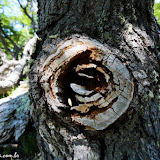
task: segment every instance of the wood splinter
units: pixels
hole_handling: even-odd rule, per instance
[[[70,86],[74,92],[78,93],[76,94],[85,95],[89,95],[94,92],[93,90],[91,91],[86,90],[85,87],[74,83],[71,83]]]

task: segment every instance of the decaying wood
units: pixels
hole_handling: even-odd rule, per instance
[[[30,106],[30,101],[28,96],[28,92],[11,100],[0,104],[0,144],[5,142],[12,137],[13,138],[14,138],[16,142],[20,136],[24,133],[25,129],[29,122],[30,116],[30,110],[29,112]]]
[[[61,74],[65,73],[65,70],[73,70],[70,74],[73,74],[74,71],[77,77],[73,77],[71,81],[77,83],[70,83],[69,87],[73,90],[72,95],[75,95],[71,101],[76,101],[77,104],[72,106],[72,108],[70,108],[73,112],[71,116],[72,120],[77,122],[80,124],[99,130],[103,130],[119,118],[127,109],[132,99],[134,90],[134,86],[129,73],[127,69],[123,63],[115,57],[111,51],[95,40],[90,40],[86,37],[82,37],[73,39],[75,38],[69,40],[62,43],[57,47],[56,51],[51,54],[44,63],[43,67],[41,70],[41,80],[42,86],[45,92],[45,96],[50,107],[55,111],[60,111],[62,107],[67,105],[63,100],[64,98],[68,99],[70,97],[65,97],[65,89],[61,87],[63,82],[59,82],[60,77],[65,80],[69,78],[65,77]],[[101,110],[93,116],[92,112],[92,107],[101,108],[107,108],[103,112],[104,116],[101,119],[102,115]],[[86,62],[80,65],[75,63],[77,59],[80,64],[83,59],[81,60],[80,56],[84,56],[86,58]],[[86,113],[90,111],[90,113],[85,115],[81,115],[81,113]],[[84,80],[85,86],[81,86],[83,82]],[[59,89],[61,93],[61,97],[59,97]],[[79,81],[75,80],[79,78]],[[95,88],[99,87],[98,90]],[[50,81],[51,76],[52,80]],[[54,77],[52,76],[54,73]]]
[[[84,86],[78,85],[74,83],[71,83],[70,86],[74,92],[78,93],[78,94],[82,95],[86,96],[84,95],[89,95],[95,91],[91,90],[93,91],[86,90]]]
[[[97,65],[95,64],[90,63],[88,64],[77,65],[76,70],[74,71],[79,72],[81,70],[83,70],[87,68],[97,68]]]
[[[2,63],[2,65],[0,67],[0,95],[4,93],[5,93],[13,88],[18,82],[25,66],[27,61],[30,57],[34,51],[37,39],[37,37],[33,37],[35,38],[30,39],[24,49],[22,58],[19,60],[7,60],[6,54],[1,51],[0,50],[0,55]],[[5,71],[6,71],[10,71],[6,73],[8,74],[6,75]]]

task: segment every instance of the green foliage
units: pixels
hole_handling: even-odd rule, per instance
[[[36,136],[36,132],[31,132],[33,133],[29,133],[28,135],[25,135],[20,138],[20,142],[22,145],[22,150],[25,154],[32,155],[36,155],[34,154],[38,153],[39,150],[37,144]]]
[[[7,147],[5,148],[4,149],[3,154],[10,154],[11,152],[11,148]]]
[[[159,24],[160,24],[160,3],[155,3],[154,6],[154,13],[156,17]]]
[[[11,52],[13,56],[14,55],[22,52],[24,45],[25,47],[25,42],[26,42],[32,37],[33,37],[35,31],[33,27],[31,19],[25,14],[23,10],[18,3],[18,1],[16,0],[1,0],[0,3],[0,25],[2,29],[2,31],[0,31],[3,38],[3,44],[2,41],[1,37],[0,39],[0,47],[8,56]],[[25,6],[28,14],[31,15],[30,10],[30,5],[26,6]],[[34,12],[32,12],[32,16],[35,21],[36,19],[36,13]],[[8,49],[4,46],[4,42],[5,43]],[[28,0],[26,0],[22,2],[26,2]],[[16,45],[18,49],[16,49],[15,45]],[[9,58],[12,58],[10,55]]]

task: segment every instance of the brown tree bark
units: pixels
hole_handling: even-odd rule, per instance
[[[36,126],[39,147],[44,160],[51,159],[77,159],[124,160],[141,160],[148,159],[155,160],[160,159],[160,117],[159,76],[159,67],[157,47],[160,41],[159,32],[160,27],[157,23],[153,14],[153,0],[133,0],[129,1],[123,0],[116,1],[104,0],[89,1],[83,0],[68,0],[64,1],[56,0],[38,0],[39,12],[39,29],[38,34],[42,41],[39,41],[34,56],[35,60],[32,66],[30,76],[30,82],[31,114]]]

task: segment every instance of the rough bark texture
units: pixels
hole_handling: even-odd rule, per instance
[[[159,75],[160,70],[159,68],[157,47],[160,40],[158,33],[159,27],[155,20],[153,13],[153,0],[143,0],[139,1],[135,0],[128,1],[124,0],[116,1],[118,0],[99,0],[95,1],[91,0],[87,1],[67,0],[66,1],[54,0],[50,1],[38,0],[39,10],[39,29],[38,33],[42,40],[38,43],[36,52],[32,58],[37,58],[32,66],[32,71],[30,74],[30,95],[32,103],[31,108],[31,114],[35,123],[38,135],[38,141],[41,152],[44,159],[96,159],[115,160],[160,159],[160,132]],[[58,46],[71,39],[84,37],[80,35],[86,35],[92,41],[95,39],[100,42],[124,65],[125,65],[134,84],[134,90],[133,97],[126,112],[122,115],[115,122],[105,129],[97,130],[85,127],[85,124],[75,123],[72,119],[73,112],[70,108],[75,106],[74,101],[69,97],[68,102],[61,101],[63,105],[58,108],[53,106],[58,106],[57,101],[52,101],[56,104],[50,104],[50,99],[59,98],[67,95],[63,94],[56,97],[55,91],[49,84],[52,84],[52,80],[56,79],[57,85],[65,86],[72,77],[72,75],[67,75],[71,72],[66,69],[71,63],[67,66],[64,62],[62,71],[67,74],[58,79],[59,74],[57,66],[61,60],[61,55],[54,56],[58,50]],[[78,86],[78,92],[76,88],[76,83],[72,83],[70,89],[82,94],[82,87]],[[83,56],[77,58],[81,60],[79,69],[77,66],[77,71],[84,67]],[[90,79],[92,75],[84,74]],[[54,92],[51,94],[47,94],[49,90]],[[45,64],[50,69],[50,70],[45,68]],[[52,55],[52,58],[47,58]]]
[[[20,136],[24,133],[25,129],[29,122],[30,116],[29,112],[30,102],[28,95],[28,92],[11,100],[0,104],[0,144],[4,143],[5,142],[12,137],[17,141]]]

